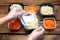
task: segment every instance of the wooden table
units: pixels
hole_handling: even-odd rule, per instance
[[[3,0],[0,0],[0,18],[6,16],[8,13],[8,7],[9,3],[20,2],[18,3],[23,3],[25,5],[39,5],[46,2],[49,3],[49,2],[55,4],[56,14],[56,21],[57,19],[56,24],[56,29],[48,31],[46,30],[44,34],[45,34],[44,37],[44,39],[42,40],[55,40],[56,37],[56,40],[59,40],[60,38],[60,0],[29,0],[31,1],[27,0],[5,0],[7,1]],[[26,34],[27,34],[22,27],[22,25],[20,30],[16,32],[12,32],[8,29],[8,25],[7,24],[1,27],[0,28],[0,36],[1,40],[5,40],[3,39],[10,40],[20,40],[18,39],[23,40],[25,40],[27,38]],[[42,21],[40,23],[43,27],[43,25]],[[27,6],[24,6],[24,8],[25,10]],[[37,7],[39,11],[39,6],[37,6]],[[41,21],[42,19],[40,18]],[[8,39],[8,37],[9,37],[9,38]],[[16,38],[15,39],[15,37],[16,37]],[[47,37],[48,37],[48,38],[47,39]]]
[[[56,19],[57,21],[56,21],[56,29],[51,31],[48,31],[46,30],[45,34],[60,34],[60,29],[59,28],[60,28],[60,18],[59,17],[60,17],[59,13],[60,14],[60,12],[59,11],[60,9],[59,9],[60,5],[55,5],[55,9],[56,9]],[[8,25],[7,24],[5,26],[2,27],[0,27],[0,33],[16,33],[16,34],[26,34],[26,32],[24,30],[21,25],[21,29],[18,31],[17,32],[12,32],[8,29]],[[0,12],[2,13],[0,14],[1,16],[7,15],[8,12],[8,5],[1,5],[0,8],[1,11]],[[40,25],[42,25],[43,26],[43,22],[42,21],[40,22]],[[24,6],[25,9],[27,8],[27,6]],[[37,6],[38,10],[39,10],[39,6]],[[42,18],[40,17],[40,20],[42,20]],[[6,13],[4,14],[4,13]],[[3,10],[4,9],[4,10]],[[38,13],[39,14],[39,13]],[[40,15],[39,15],[40,16]],[[3,30],[4,29],[4,30]]]

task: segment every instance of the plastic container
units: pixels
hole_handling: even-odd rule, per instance
[[[13,31],[17,31],[21,28],[20,21],[21,20],[15,19],[14,20],[10,20],[8,23],[8,26],[9,30]]]
[[[24,6],[23,3],[10,3],[8,9],[8,13],[10,10],[11,5],[16,4],[17,4],[21,5],[24,10]]]
[[[40,15],[42,15],[44,17],[55,17],[56,15],[55,7],[54,4],[50,3],[45,3],[41,4],[39,9],[40,13]],[[41,7],[43,6],[48,6],[53,8],[53,14],[49,15],[45,15],[41,13]],[[43,10],[44,10],[44,9],[43,8]],[[48,10],[49,12],[49,9]]]
[[[35,13],[33,14],[37,14],[37,12],[38,10],[36,6],[27,6],[26,10],[29,11],[34,11]]]
[[[38,19],[38,26],[36,28],[38,27],[40,26],[40,20],[37,18],[39,17],[34,14],[24,14],[21,19],[21,22],[23,26],[26,31],[31,31],[35,29],[35,28],[31,28],[27,28],[27,24],[25,24],[24,18],[26,15],[28,19],[29,17],[27,16],[31,16],[30,15]],[[28,21],[28,20],[27,19],[27,21]],[[30,21],[31,21],[31,20],[30,19]]]
[[[20,29],[21,25],[20,24],[20,20],[18,19],[14,19],[8,22],[8,26],[9,30],[14,31],[16,31]],[[24,5],[21,3],[10,3],[8,9],[8,13],[10,11],[10,7],[14,4],[18,4],[22,6],[23,10],[24,9]],[[16,26],[15,27],[15,25],[16,25]],[[18,27],[18,25],[19,25],[19,26]]]
[[[44,18],[43,21],[43,25],[45,29],[55,29],[56,27],[56,22],[55,18]],[[53,22],[52,23],[52,21],[53,21]],[[47,25],[46,26],[46,24],[47,24]],[[54,25],[53,26],[53,24],[54,24]]]

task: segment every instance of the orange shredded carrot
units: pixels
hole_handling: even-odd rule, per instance
[[[44,23],[45,25],[45,27],[50,28],[54,28],[55,23],[54,20],[48,19],[46,19]]]
[[[36,14],[37,12],[37,7],[35,6],[28,6],[27,9],[29,11],[33,10]]]

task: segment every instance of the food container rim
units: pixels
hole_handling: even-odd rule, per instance
[[[32,30],[36,28],[33,28],[29,29],[24,26],[26,26],[23,22],[21,17],[21,22],[25,30]],[[37,15],[36,17],[39,19],[39,17]],[[40,24],[40,20],[38,20],[39,22],[38,23]],[[40,26],[39,24],[38,28]]]
[[[49,17],[51,18],[44,18],[43,21],[44,28],[47,29],[45,26],[44,21],[47,19],[53,19],[55,23],[55,24],[54,28],[51,29],[55,29],[56,27],[56,22],[55,18]],[[48,29],[50,29],[49,27]]]
[[[54,15],[55,17],[56,14],[55,5],[52,3],[43,3],[39,5],[39,13],[43,16],[50,16]],[[42,14],[40,9],[41,9],[42,6],[47,5],[49,6],[49,4],[52,4],[50,5],[53,9],[53,11],[54,13],[50,15],[46,15]]]
[[[10,6],[14,4],[18,4],[22,6],[23,10],[24,8],[24,4],[22,3],[10,3],[8,7],[8,13],[10,10]]]

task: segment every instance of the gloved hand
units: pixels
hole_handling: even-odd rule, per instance
[[[29,36],[28,40],[36,40],[41,39],[41,38],[43,35],[45,30],[44,29],[41,25],[40,27],[34,30]]]
[[[23,15],[24,11],[24,10],[14,7],[12,10],[11,8],[11,10],[8,14],[7,16],[13,19],[13,18],[17,18],[19,16]]]

